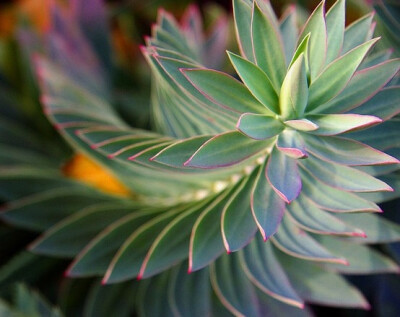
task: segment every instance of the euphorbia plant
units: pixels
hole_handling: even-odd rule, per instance
[[[126,124],[113,108],[104,61],[99,60],[82,36],[57,14],[57,28],[50,33],[51,55],[36,57],[36,69],[40,79],[45,112],[73,148],[89,156],[115,175],[124,184],[122,197],[93,192],[82,185],[58,184],[63,189],[45,194],[38,198],[11,204],[2,217],[8,222],[45,233],[30,246],[34,252],[75,258],[66,274],[71,277],[102,275],[104,284],[118,283],[136,277],[147,280],[139,283],[138,312],[145,316],[231,314],[249,316],[282,315],[293,313],[308,315],[308,309],[300,311],[306,302],[337,306],[367,308],[369,303],[339,273],[354,273],[398,272],[398,266],[391,259],[362,243],[382,243],[399,239],[399,226],[372,214],[381,211],[376,203],[393,196],[391,187],[376,177],[398,169],[397,158],[359,142],[371,138],[370,130],[384,139],[393,133],[399,108],[391,97],[398,95],[399,87],[385,87],[398,72],[400,60],[389,60],[380,52],[369,53],[378,39],[372,39],[372,15],[368,15],[345,28],[345,1],[339,0],[326,14],[323,1],[314,11],[302,30],[298,30],[295,19],[295,8],[290,8],[281,20],[277,19],[268,1],[233,0],[235,24],[240,55],[229,52],[229,57],[238,79],[220,70],[225,47],[227,22],[225,16],[216,22],[208,37],[203,34],[200,16],[195,8],[189,9],[180,26],[168,12],[160,11],[158,21],[142,50],[151,66],[153,79],[152,96],[153,132],[135,129]],[[57,198],[76,202],[78,207],[59,214],[53,204]],[[34,221],[33,206],[54,206],[42,212],[43,222]],[[394,188],[397,181],[387,180]],[[396,157],[396,141],[392,151]],[[64,48],[77,47],[77,51]]]

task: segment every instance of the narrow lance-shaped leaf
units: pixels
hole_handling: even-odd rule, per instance
[[[264,174],[266,162],[259,172],[255,181],[251,197],[251,208],[254,219],[259,229],[264,240],[268,240],[277,230],[282,219],[285,209],[285,202],[277,195],[268,182]]]
[[[362,105],[372,97],[399,71],[400,65],[400,59],[393,59],[371,67],[356,72],[342,92],[335,98],[318,108],[318,113],[339,113],[348,111]],[[374,114],[373,112],[364,114]]]
[[[296,61],[301,54],[304,54],[305,63],[306,67],[307,75],[307,84],[309,81],[310,73],[308,58],[309,60],[309,47],[310,33],[308,33],[299,44],[296,49],[291,59],[288,69],[290,69],[292,66]]]
[[[292,287],[289,280],[274,253],[273,247],[271,242],[264,243],[260,238],[253,240],[251,244],[245,248],[243,250],[240,254],[240,259],[244,272],[253,283],[265,293],[287,304],[302,308],[304,307],[303,299],[300,298]]]
[[[284,13],[281,21],[280,22],[280,31],[284,45],[286,64],[289,65],[296,48],[296,42],[298,34],[297,24],[296,17],[296,11],[294,6],[290,6]]]
[[[281,251],[294,257],[316,261],[338,263],[344,265],[348,264],[346,260],[336,256],[327,250],[309,235],[290,221],[287,216],[285,216],[276,235],[271,240]]]
[[[311,83],[309,91],[309,101],[307,107],[307,111],[309,112],[317,109],[326,102],[333,98],[343,90],[367,53],[376,42],[379,39],[374,39],[362,44],[328,65],[326,69]]]
[[[272,186],[275,191],[285,202],[289,203],[295,199],[300,193],[302,184],[298,169],[296,160],[284,154],[280,151],[274,148],[269,158],[266,170],[266,176],[269,182]]]
[[[254,62],[254,56],[253,47],[251,39],[251,24],[252,8],[248,1],[242,0],[233,0],[233,9],[236,35],[238,44],[242,55],[249,61]]]
[[[325,211],[315,206],[305,195],[301,195],[287,207],[289,219],[299,227],[310,232],[321,234],[356,236],[365,237],[365,233],[361,230],[347,224],[336,217],[330,212]]]
[[[283,118],[288,119],[297,118],[302,117],[307,104],[308,98],[308,89],[307,76],[305,62],[305,57],[303,53],[302,53],[293,64],[289,70],[283,82],[279,96],[280,112]]]
[[[298,163],[315,177],[324,183],[336,188],[347,191],[361,192],[376,191],[392,191],[391,187],[380,180],[373,177],[368,174],[353,168],[343,165],[320,160],[314,156],[310,156],[307,160],[304,160]]]
[[[303,141],[300,135],[297,131],[293,130],[284,130],[278,137],[276,145],[277,149],[286,155],[296,159],[306,158],[308,155]]]
[[[253,3],[253,11],[251,32],[255,60],[256,64],[268,75],[277,92],[282,83],[284,77],[286,66],[282,41],[277,24],[273,23],[273,13],[268,16],[267,12],[263,12],[259,5],[267,6],[268,4],[255,0]],[[269,8],[265,8],[265,11],[269,11]]]
[[[303,138],[306,144],[307,151],[324,160],[330,162],[353,166],[367,165],[395,164],[400,162],[397,159],[393,157],[359,142],[353,140],[340,137],[324,137],[320,136],[318,137],[307,134],[303,134]]]
[[[233,165],[238,163],[270,147],[271,141],[256,141],[236,131],[231,132],[223,133],[212,138],[201,146],[184,164],[185,166],[203,168],[215,168]]]
[[[183,73],[194,86],[204,95],[213,102],[223,107],[228,108],[240,113],[249,112],[258,112],[265,111],[265,108],[255,99],[244,85],[232,77],[224,73],[218,71],[207,69],[181,69]]]
[[[231,52],[228,52],[228,55],[236,71],[244,83],[256,99],[262,103],[266,108],[276,114],[279,114],[278,97],[277,93],[271,82],[270,78],[256,65]]]
[[[326,43],[327,41],[326,25],[325,22],[324,11],[325,1],[321,1],[308,20],[299,38],[299,43],[311,32],[311,36],[309,42],[309,59],[310,67],[311,83],[317,77],[325,63],[327,51]]]
[[[238,130],[251,138],[258,140],[268,139],[280,133],[284,129],[284,125],[278,120],[268,115],[245,113],[239,119],[237,125]]]
[[[318,125],[319,129],[310,132],[317,135],[335,135],[347,132],[361,129],[366,128],[372,125],[377,124],[383,122],[380,118],[373,116],[368,115],[350,114],[329,114],[325,115],[311,115],[306,118],[310,119],[313,122]]]
[[[327,54],[325,64],[328,64],[337,58],[342,48],[343,44],[345,25],[345,0],[338,0],[329,10],[326,15],[327,39]]]
[[[370,30],[371,24],[375,13],[370,13],[355,21],[346,28],[344,34],[343,48],[341,53],[342,55],[346,53],[356,47],[360,45],[367,40],[367,37]]]
[[[258,173],[257,167],[250,175],[242,181],[242,183],[230,197],[223,210],[221,217],[221,231],[225,247],[228,253],[238,251],[250,242],[257,230],[256,224],[252,216],[250,202],[251,192]]]

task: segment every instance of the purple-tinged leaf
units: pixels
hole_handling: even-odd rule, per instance
[[[253,218],[251,208],[250,200],[253,186],[258,173],[258,169],[256,169],[246,178],[245,178],[237,188],[234,193],[232,193],[223,210],[221,217],[221,231],[225,247],[228,253],[234,252],[239,250],[249,243],[254,236],[257,230],[257,226]]]
[[[338,0],[329,10],[326,15],[327,39],[327,54],[325,64],[328,64],[338,57],[343,45],[344,34],[345,28],[345,0]]]
[[[296,49],[296,42],[298,35],[298,31],[296,17],[296,11],[294,6],[289,6],[282,16],[280,23],[280,31],[284,45],[286,65],[290,65],[289,64]]]
[[[254,287],[244,273],[239,262],[238,256],[235,254],[221,256],[218,260],[213,263],[210,268],[210,278],[213,289],[216,295],[223,305],[233,314],[238,317],[253,316],[259,316],[258,298],[256,295]]]
[[[268,115],[248,113],[244,113],[239,119],[237,125],[237,129],[249,137],[258,140],[262,140],[270,138],[275,136],[280,133],[284,129],[284,125],[278,120]]]
[[[303,138],[306,145],[307,151],[325,161],[352,166],[394,164],[400,163],[397,159],[384,153],[359,142],[353,140],[340,137],[327,137],[315,136],[303,134]]]
[[[286,215],[286,217],[284,217],[277,233],[271,239],[275,246],[285,253],[297,258],[305,259],[315,261],[336,263],[346,265],[347,261],[344,259],[336,256],[327,250],[308,234],[291,222]]]
[[[309,18],[299,37],[298,44],[300,44],[307,35],[311,33],[309,44],[309,61],[311,81],[312,83],[315,77],[316,78],[321,71],[325,63],[327,51],[327,35],[325,19],[325,1],[321,1],[321,2],[314,11]]]
[[[238,185],[238,184],[231,189],[226,191],[216,198],[214,202],[201,213],[193,226],[190,238],[189,255],[189,262],[188,271],[189,273],[203,268],[215,260],[225,249],[221,233],[221,217],[224,207],[227,203],[231,195]]]
[[[326,271],[319,265],[315,264],[289,256],[280,252],[277,253],[279,261],[288,275],[289,279],[297,293],[307,302],[322,305],[342,307],[369,309],[370,307],[368,303],[361,293],[353,286],[348,283],[341,275],[331,272]],[[327,287],[327,285],[334,285],[334,287]],[[310,278],[311,275],[315,278]]]
[[[205,66],[212,69],[217,69],[221,67],[225,61],[226,53],[225,53],[229,36],[229,28],[230,26],[229,21],[226,16],[220,15],[214,24],[208,36],[204,45],[204,51],[203,56]]]
[[[222,107],[227,108],[239,113],[252,112],[259,113],[265,111],[265,107],[257,101],[245,86],[237,80],[226,74],[215,70],[207,69],[181,69],[183,73],[192,84],[206,97],[213,102]]]
[[[224,133],[215,136],[203,144],[184,164],[184,166],[208,169],[230,166],[238,163],[250,157],[267,149],[271,144],[271,140],[263,141],[257,141],[250,138],[237,131],[232,131]]]
[[[355,237],[350,240],[359,243],[369,243],[373,244],[380,243],[380,244],[385,243],[396,242],[400,241],[400,225],[388,220],[381,216],[373,214],[362,214],[347,213],[343,214],[337,214],[337,217],[346,223],[352,226],[356,226],[365,232],[366,237]]]
[[[242,56],[244,56],[248,61],[254,62],[254,55],[252,43],[251,38],[251,25],[252,9],[251,5],[248,1],[244,0],[233,0],[233,8],[235,27],[235,31],[238,45]]]
[[[301,190],[302,184],[298,169],[297,162],[296,160],[284,154],[280,151],[274,148],[269,158],[266,170],[266,176],[269,182],[275,191],[285,202],[289,203],[295,199],[299,195]]]
[[[286,68],[283,45],[279,30],[277,21],[274,21],[275,16],[270,6],[270,2],[263,2],[258,0],[254,0],[253,4],[251,36],[254,51],[255,63],[268,75],[275,90],[278,91],[281,86],[285,74]]]
[[[279,134],[276,145],[277,149],[287,155],[291,157],[296,159],[300,159],[308,157],[304,143],[301,137],[297,131],[293,130],[285,130]]]
[[[381,90],[373,97],[365,103],[355,109],[350,111],[351,113],[355,113],[363,115],[373,115],[378,117],[385,121],[390,119],[400,113],[400,107],[398,106],[400,103],[400,86],[393,86]]]
[[[284,270],[275,256],[271,242],[263,242],[261,239],[257,238],[240,253],[240,261],[245,273],[252,283],[265,293],[274,298],[287,304],[302,308],[304,307],[304,302],[297,294],[291,285],[289,280]]]
[[[318,129],[319,128],[318,125],[317,125],[309,120],[305,119],[298,119],[296,120],[288,120],[284,122],[286,125],[294,129],[301,131],[313,131]]]
[[[399,71],[400,65],[400,59],[394,59],[382,63],[356,72],[351,79],[344,90],[335,98],[318,108],[318,113],[341,113],[356,108],[366,102],[379,92],[382,87]]]
[[[268,240],[277,230],[284,214],[285,210],[285,202],[277,195],[268,182],[264,174],[265,168],[265,164],[260,170],[254,185],[251,196],[251,208],[254,219],[260,231],[264,241]]]
[[[354,243],[350,243],[346,240],[328,236],[318,236],[317,239],[324,247],[333,252],[346,258],[349,262],[348,266],[339,265],[330,263],[324,264],[325,268],[344,274],[366,274],[389,273],[400,273],[400,268],[394,261],[371,248],[367,246]]]
[[[311,84],[309,90],[309,97],[306,111],[309,112],[318,109],[325,103],[337,96],[346,86],[365,56],[371,48],[379,39],[373,39],[355,48],[338,59],[329,64],[324,70]]]
[[[305,170],[301,170],[301,174],[303,185],[302,193],[310,199],[314,204],[323,209],[339,213],[342,212],[382,212],[380,208],[374,203],[368,200],[364,199],[353,193],[340,190],[334,188],[326,185],[318,181],[307,172]]]
[[[308,97],[308,90],[307,75],[305,61],[305,55],[302,53],[291,66],[284,80],[280,91],[279,100],[280,108],[280,112],[283,118],[288,119],[303,117],[304,111],[307,105]]]
[[[190,138],[178,141],[166,147],[155,155],[150,160],[170,166],[178,167],[182,167],[185,161],[187,161],[194,152],[205,142],[212,137],[210,136],[198,136],[196,137]]]
[[[312,175],[323,183],[335,188],[346,191],[359,192],[384,191],[394,191],[391,187],[382,181],[366,173],[344,165],[319,160],[316,156],[311,156],[306,160],[299,162],[300,166],[306,170]]]
[[[374,13],[369,13],[364,16],[353,22],[353,23],[346,27],[344,34],[344,37],[342,51],[341,53],[342,55],[365,42],[368,38],[368,35],[370,31],[371,25],[374,15]]]
[[[293,222],[299,227],[305,230],[313,233],[334,235],[355,236],[365,237],[365,233],[361,230],[349,225],[332,215],[332,213],[325,211],[317,207],[305,195],[301,195],[287,207],[289,220]]]
[[[245,59],[233,53],[229,52],[228,51],[228,55],[236,71],[244,83],[256,99],[260,102],[269,110],[276,114],[279,114],[279,104],[277,92],[274,88],[270,79],[265,72],[256,65]]]
[[[310,132],[317,135],[326,135],[324,136],[336,135],[347,132],[361,129],[366,128],[371,126],[382,122],[382,119],[377,117],[368,115],[350,114],[328,114],[324,115],[311,115],[307,117],[309,119],[320,127],[317,130]]]

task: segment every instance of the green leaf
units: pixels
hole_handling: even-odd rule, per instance
[[[302,192],[305,195],[320,208],[335,212],[381,212],[381,209],[374,203],[358,196],[352,193],[343,191],[326,185],[318,181],[307,172],[305,170],[301,170],[301,174],[303,185]]]
[[[260,102],[269,110],[276,114],[279,114],[279,104],[277,92],[273,86],[271,81],[267,74],[256,65],[245,59],[233,53],[229,52],[228,51],[228,55],[236,71],[244,83],[256,99]]]
[[[368,115],[350,114],[329,114],[325,115],[311,115],[307,118],[320,127],[316,130],[310,132],[317,135],[323,135],[327,136],[334,135],[356,130],[363,129],[382,122],[380,118],[373,116]]]
[[[67,187],[50,190],[33,195],[14,201],[8,205],[6,210],[0,216],[3,220],[16,226],[22,227],[30,230],[39,231],[44,231],[66,217],[86,207],[103,202],[111,202],[119,199],[102,194],[93,190],[82,190],[82,188],[73,188]]]
[[[201,317],[210,315],[211,307],[209,273],[208,268],[195,273],[187,274],[186,267],[182,264],[173,270],[169,286],[169,303],[175,316],[186,316]]]
[[[327,250],[309,235],[301,229],[293,224],[287,217],[284,217],[277,233],[271,239],[275,246],[285,253],[295,257],[315,261],[338,263],[344,265],[348,264],[346,260],[334,255]]]
[[[291,221],[293,222],[299,227],[310,232],[320,234],[328,234],[354,236],[366,236],[361,230],[347,224],[331,214],[331,213],[323,210],[317,207],[304,195],[300,195],[297,199],[287,206],[288,213],[287,214]]]
[[[216,168],[233,165],[238,163],[254,155],[267,148],[271,144],[271,140],[263,141],[256,141],[236,131],[232,131],[224,133],[215,136],[203,144],[184,164],[185,166],[203,168],[207,169]]]
[[[283,45],[279,30],[276,21],[274,21],[274,13],[268,11],[272,10],[266,6],[270,3],[265,3],[258,0],[253,1],[253,7],[251,32],[255,60],[256,64],[267,74],[270,79],[275,91],[279,91],[285,74],[286,66]]]
[[[369,309],[369,304],[360,292],[353,286],[348,283],[344,278],[339,275],[325,270],[315,264],[279,253],[279,261],[283,266],[295,290],[305,301],[316,304],[321,305],[340,307],[355,308]],[[327,287],[327,285],[334,285],[334,287]]]
[[[337,214],[338,218],[351,225],[356,226],[362,230],[366,233],[366,238],[352,238],[353,241],[360,243],[388,243],[393,242],[400,241],[400,225],[384,218],[384,217],[372,214],[355,214],[348,213],[344,214]]]
[[[301,308],[305,307],[303,301],[296,293],[292,287],[289,280],[277,259],[276,258],[270,241],[265,243],[260,239],[254,239],[252,243],[244,249],[240,254],[240,259],[244,272],[253,284],[254,284],[266,294],[287,304]]]
[[[305,132],[312,131],[318,129],[318,127],[316,124],[309,120],[305,119],[297,119],[295,120],[288,120],[284,122],[285,124],[286,125],[296,130],[303,131],[307,131]]]
[[[265,176],[265,163],[260,169],[254,184],[251,196],[251,208],[254,219],[260,231],[262,236],[265,241],[271,237],[277,230],[282,219],[285,209],[285,202],[277,195],[268,182]]]
[[[342,55],[346,53],[356,47],[360,45],[368,39],[368,35],[370,31],[371,25],[374,15],[374,13],[370,13],[355,21],[351,24],[345,29],[343,45],[342,50]]]
[[[306,160],[299,162],[300,166],[305,169],[316,178],[325,184],[342,190],[358,192],[381,191],[392,191],[392,188],[380,180],[373,177],[366,173],[350,167],[343,165],[320,160],[314,156],[311,156]]]
[[[258,112],[266,111],[264,107],[259,103],[242,83],[230,76],[224,73],[215,70],[205,69],[182,69],[183,73],[194,86],[205,96],[210,100],[220,106],[240,113],[251,112],[260,113]]]
[[[152,212],[137,212],[120,219],[120,220],[111,224],[97,236],[77,255],[65,274],[71,277],[77,277],[90,276],[104,274],[117,251],[133,232],[152,218],[154,217],[154,211]]]
[[[190,240],[189,239],[192,228],[201,211],[209,205],[211,199],[206,199],[205,201],[198,203],[194,206],[186,210],[172,220],[157,236],[146,254],[138,275],[138,279],[147,278],[173,266],[173,265],[186,258],[188,254]]]
[[[366,246],[354,243],[350,243],[344,239],[340,239],[326,236],[319,236],[318,241],[329,250],[347,259],[349,262],[349,266],[344,266],[333,264],[323,264],[327,269],[336,271],[343,274],[359,274],[394,273],[399,273],[400,269],[394,261],[371,248]]]
[[[319,113],[339,113],[348,111],[361,105],[370,99],[398,72],[400,65],[400,59],[394,59],[356,72],[350,80],[345,89],[335,98],[318,108]]]
[[[286,202],[289,203],[295,199],[299,194],[301,190],[301,179],[299,174],[296,160],[287,156],[280,151],[274,148],[269,158],[266,170],[266,176],[268,180],[272,187],[279,196],[282,199]]]
[[[194,152],[204,143],[212,137],[210,136],[196,136],[188,139],[180,140],[166,147],[155,155],[149,160],[175,167],[179,167],[182,168],[185,161],[187,161]]]
[[[342,48],[344,38],[345,24],[345,0],[337,0],[333,6],[329,10],[326,15],[327,39],[327,55],[326,59],[325,64],[328,64],[337,58]]]
[[[296,62],[300,55],[304,54],[304,61],[307,73],[307,84],[309,80],[309,61],[308,63],[309,55],[309,46],[310,34],[309,32],[298,45],[294,53],[288,68],[289,70],[295,62]]]
[[[169,303],[169,299],[167,290],[169,286],[169,278],[170,272],[168,271],[155,277],[151,279],[146,280],[141,283],[139,291],[137,298],[137,311],[140,316],[153,317],[162,316],[169,317],[173,317],[174,314]]]
[[[305,58],[302,52],[290,68],[284,80],[280,91],[279,100],[280,108],[280,112],[283,118],[288,119],[303,117],[304,111],[307,105],[308,97],[308,90],[307,75],[305,63]]]
[[[135,205],[131,206],[119,206],[116,203],[108,204],[104,204],[91,206],[80,211],[62,220],[54,226],[30,245],[31,250],[38,253],[56,256],[71,257],[75,255],[85,247],[90,241],[94,237],[107,226],[117,220],[127,215],[137,208]]]
[[[290,6],[284,13],[281,19],[280,24],[280,32],[282,37],[282,41],[284,45],[285,57],[287,67],[291,60],[296,49],[296,42],[298,35],[298,31],[296,17],[296,11],[294,6]]]
[[[237,125],[237,129],[249,137],[258,140],[262,140],[270,138],[280,133],[284,129],[284,125],[278,120],[268,115],[261,114],[245,113],[239,119]]]
[[[352,166],[363,165],[369,165],[392,164],[399,163],[398,160],[384,153],[370,147],[366,145],[353,140],[339,137],[319,137],[303,134],[303,138],[306,144],[307,151],[325,161]]]
[[[362,115],[367,114],[376,116],[380,118],[384,121],[388,120],[393,117],[400,113],[400,107],[397,106],[400,104],[400,86],[394,86],[380,90],[376,95],[356,109],[349,111],[352,113],[357,113]]]
[[[324,70],[311,84],[309,90],[309,100],[306,111],[309,112],[317,109],[322,105],[337,96],[346,86],[365,56],[378,39],[373,39],[355,48],[347,53],[327,66]]]
[[[186,210],[186,206],[178,208],[174,208],[150,220],[133,231],[131,231],[131,234],[122,245],[114,256],[108,268],[103,280],[103,283],[114,283],[130,279],[135,277],[139,274],[142,263],[156,236],[178,215]]]
[[[256,168],[249,177],[245,178],[235,191],[230,196],[223,210],[221,218],[221,227],[222,235],[225,247],[228,253],[234,252],[242,248],[249,243],[254,236],[257,230],[256,224],[252,216],[250,201],[251,192],[258,172]]]
[[[251,26],[252,8],[248,1],[242,0],[233,0],[233,9],[235,26],[236,36],[238,44],[241,53],[248,61],[254,62],[253,44],[251,38]]]
[[[312,83],[321,71],[325,63],[327,51],[326,42],[327,44],[327,34],[324,13],[325,0],[321,2],[313,12],[309,18],[299,38],[298,43],[300,44],[307,35],[311,33],[309,44],[309,61],[311,81]]]
[[[281,134],[279,134],[276,145],[276,148],[283,153],[288,156],[296,159],[300,159],[308,157],[304,144],[301,137],[297,131],[293,130],[289,130],[285,129]]]
[[[218,260],[211,265],[210,276],[212,286],[217,296],[222,303],[230,312],[236,316],[259,316],[258,307],[258,299],[256,295],[255,290],[252,284],[245,275],[239,263],[238,257],[234,254],[221,256]]]
[[[221,233],[221,217],[224,207],[229,199],[231,194],[236,190],[237,184],[231,189],[226,191],[216,198],[215,202],[203,211],[197,219],[193,227],[190,239],[189,256],[189,265],[188,272],[192,272],[203,268],[217,258],[225,249]]]

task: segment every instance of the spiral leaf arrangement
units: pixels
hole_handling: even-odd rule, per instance
[[[379,50],[371,51],[379,38],[373,38],[372,14],[368,14],[345,28],[345,0],[338,0],[326,13],[324,0],[313,12],[302,29],[298,30],[295,7],[290,7],[279,21],[268,1],[233,0],[234,22],[240,55],[228,51],[228,57],[238,76],[224,72],[223,60],[228,21],[223,15],[205,36],[200,15],[195,7],[189,8],[180,23],[162,9],[142,51],[152,69],[152,132],[130,127],[113,108],[107,56],[97,56],[81,28],[72,28],[74,15],[66,18],[54,9],[55,26],[48,34],[50,47],[34,60],[46,115],[73,148],[94,160],[117,177],[124,189],[122,195],[112,195],[64,178],[50,170],[46,173],[25,173],[39,185],[18,193],[2,215],[5,222],[45,233],[31,245],[32,252],[74,258],[67,272],[70,277],[103,276],[102,284],[114,284],[116,292],[126,288],[129,294],[137,292],[122,282],[136,277],[145,280],[138,283],[138,310],[142,316],[196,316],[232,314],[242,316],[288,315],[292,313],[308,316],[307,302],[325,305],[365,308],[370,306],[362,295],[340,275],[399,271],[397,263],[367,245],[400,240],[399,226],[374,214],[382,211],[376,204],[396,196],[392,189],[399,186],[398,168],[399,144],[398,104],[399,88],[395,83],[400,61]],[[8,180],[23,176],[9,172]]]

